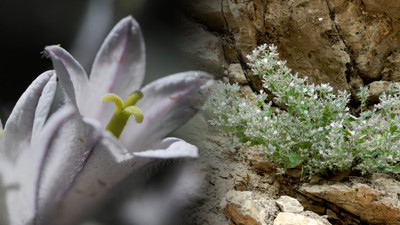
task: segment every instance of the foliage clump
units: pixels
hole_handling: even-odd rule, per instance
[[[214,125],[220,126],[224,131],[236,134],[238,142],[245,146],[254,146],[260,151],[264,153],[267,159],[274,163],[280,168],[280,172],[284,172],[290,168],[301,168],[304,177],[310,177],[316,174],[330,175],[348,171],[360,171],[364,174],[374,172],[389,172],[400,173],[400,111],[399,87],[394,85],[389,88],[388,92],[381,95],[379,99],[381,103],[374,105],[372,109],[367,109],[366,104],[368,93],[368,88],[361,88],[357,98],[361,101],[361,111],[359,115],[355,116],[351,114],[348,105],[351,95],[345,91],[334,92],[333,88],[328,84],[321,84],[317,85],[308,83],[307,78],[301,78],[292,74],[285,61],[280,61],[275,46],[262,45],[253,51],[248,57],[250,67],[255,76],[259,76],[262,80],[265,91],[254,93],[251,99],[240,96],[239,91],[240,87],[236,84],[217,83],[205,107],[214,117],[210,122]],[[269,99],[266,90],[270,94]]]

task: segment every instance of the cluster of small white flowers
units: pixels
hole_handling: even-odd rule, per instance
[[[218,125],[225,131],[235,133],[239,141],[244,145],[256,146],[260,151],[264,152],[267,158],[281,167],[281,171],[291,168],[301,166],[305,176],[311,176],[315,174],[331,174],[354,169],[363,172],[387,171],[400,173],[400,115],[400,110],[399,87],[391,87],[392,91],[381,96],[380,103],[375,106],[373,110],[364,110],[369,89],[363,88],[359,94],[361,101],[361,114],[358,118],[350,114],[348,106],[350,95],[345,91],[334,92],[333,88],[328,84],[317,85],[308,83],[306,78],[300,78],[297,74],[293,75],[287,67],[285,62],[279,60],[276,46],[262,45],[253,51],[247,58],[253,73],[263,79],[263,87],[273,95],[270,102],[266,102],[267,96],[263,90],[260,94],[254,94],[252,99],[243,98],[239,94],[240,87],[236,84],[232,85],[218,82],[205,106],[215,117],[211,120],[211,124]]]

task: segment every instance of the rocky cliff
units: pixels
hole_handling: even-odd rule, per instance
[[[289,67],[302,76],[308,76],[311,82],[322,83],[329,83],[336,89],[345,89],[353,92],[358,91],[359,87],[379,80],[390,81],[400,81],[400,2],[388,0],[289,0],[283,1],[269,0],[188,0],[180,4],[184,17],[184,23],[186,34],[181,47],[191,60],[196,62],[199,68],[221,75],[226,74],[230,63],[240,63],[248,80],[253,88],[258,89],[258,81],[248,74],[245,56],[258,45],[265,43],[277,45],[281,57],[286,60]]]

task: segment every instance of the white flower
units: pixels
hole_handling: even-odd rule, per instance
[[[10,193],[15,193],[12,198],[7,191],[8,220],[10,224],[75,224],[101,205],[113,188],[133,174],[142,173],[149,167],[162,160],[180,157],[197,158],[197,147],[176,138],[163,138],[171,132],[185,123],[196,113],[204,97],[200,92],[211,84],[211,76],[203,72],[191,71],[168,76],[150,83],[137,92],[143,81],[145,66],[145,51],[141,31],[136,21],[130,16],[120,21],[113,29],[98,52],[89,77],[79,63],[67,52],[59,46],[47,46],[44,52],[52,59],[56,74],[65,93],[67,105],[52,115],[43,129],[34,148],[20,155],[18,159],[26,165],[17,165],[17,170],[10,172],[13,176],[22,177]],[[102,104],[102,100],[115,102],[115,107],[108,103]],[[7,122],[3,137],[9,136]],[[136,120],[128,118],[129,114],[134,115]],[[119,96],[126,98],[124,103]],[[29,167],[25,164],[35,164]]]
[[[40,171],[44,162],[43,156],[47,154],[47,148],[43,151],[39,151],[38,145],[49,143],[55,135],[48,132],[49,128],[58,126],[61,121],[57,118],[53,117],[47,120],[50,109],[56,90],[56,77],[53,71],[49,71],[42,74],[31,84],[20,98],[16,104],[5,125],[4,130],[0,136],[0,224],[27,224],[31,223],[35,213],[37,190],[39,187],[38,180],[40,175]],[[0,131],[2,127],[0,124]]]

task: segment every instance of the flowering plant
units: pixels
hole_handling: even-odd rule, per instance
[[[301,167],[303,176],[310,177],[315,174],[330,175],[346,171],[356,170],[366,173],[379,171],[400,173],[400,112],[399,86],[392,85],[388,92],[380,96],[380,102],[371,109],[367,109],[368,88],[362,88],[357,96],[361,102],[361,113],[356,116],[351,114],[349,108],[350,95],[345,91],[334,91],[330,85],[326,84],[317,85],[308,83],[306,78],[301,78],[293,74],[283,61],[279,60],[275,46],[262,45],[256,49],[248,56],[249,64],[255,76],[262,78],[264,90],[257,94],[253,93],[252,99],[242,97],[239,93],[240,87],[236,84],[217,83],[205,107],[214,117],[210,123],[220,126],[224,131],[235,133],[239,143],[245,146],[254,146],[270,160],[280,167],[280,173],[291,168]]]
[[[79,63],[65,50],[58,45],[45,47],[45,53],[52,61],[55,69],[40,76],[32,84],[18,102],[4,128],[0,135],[0,223],[20,225],[37,224],[76,224],[80,222],[103,203],[116,187],[132,175],[137,183],[156,164],[172,158],[196,158],[198,154],[196,147],[180,139],[166,136],[193,117],[206,97],[205,91],[212,82],[212,76],[202,71],[190,71],[171,75],[152,82],[140,89],[144,77],[145,59],[144,43],[139,24],[130,15],[120,21],[106,38],[97,55],[89,78]],[[56,90],[56,77],[60,84],[65,104],[50,116],[49,112]],[[169,206],[166,210],[164,219],[175,210]],[[115,102],[115,107],[107,102]],[[172,192],[175,196],[181,193]],[[132,115],[134,120],[128,118]]]

